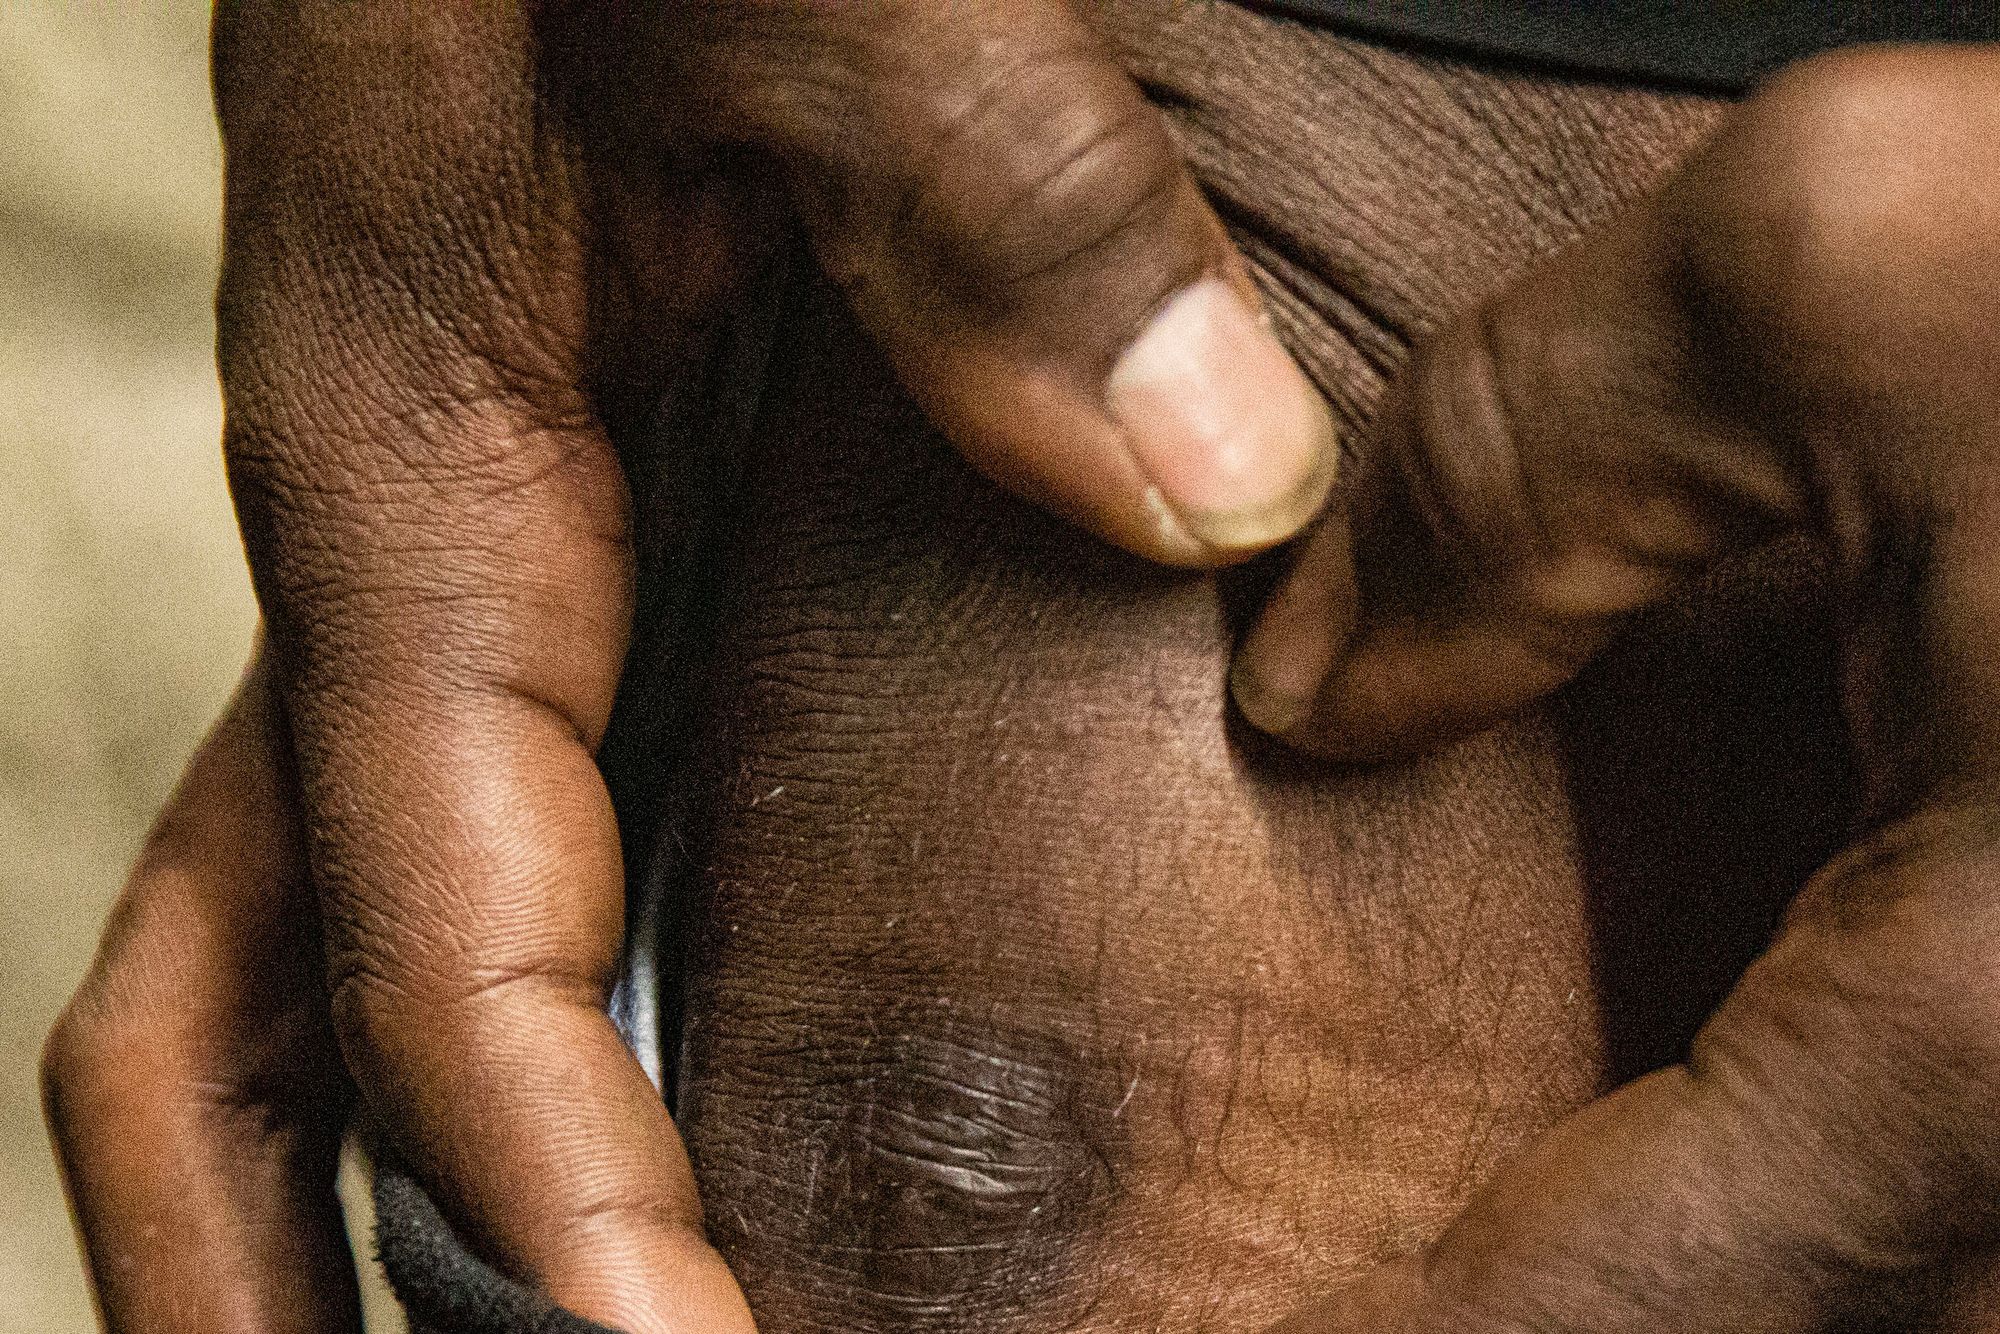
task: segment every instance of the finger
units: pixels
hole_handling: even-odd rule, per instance
[[[1966,165],[1993,159],[1992,47],[1888,48],[1826,56],[1793,68],[1744,105],[1662,190],[1592,241],[1549,263],[1421,350],[1398,383],[1342,522],[1316,538],[1247,640],[1235,669],[1236,695],[1248,720],[1308,748],[1361,759],[1473,730],[1568,680],[1629,618],[1721,560],[1786,528],[1807,527],[1848,581],[1880,577],[1884,524],[1937,501],[1910,488],[1965,464],[1951,452],[1990,433],[1991,338],[1973,312],[1994,288],[1991,196],[1964,188]]]
[[[359,1329],[354,1270],[334,1189],[339,1142],[351,1098],[326,1015],[321,956],[291,801],[287,748],[261,667],[254,665],[160,817],[114,914],[99,959],[46,1046],[43,1069],[46,1106],[105,1326],[134,1334],[322,1334]]]
[[[1996,583],[1993,371],[2000,352],[1980,315],[1996,288],[1990,199],[1958,189],[1957,173],[1992,150],[1991,50],[1865,53],[1791,77],[1637,223],[1673,228],[1674,243],[1557,267],[1522,290],[1556,295],[1539,320],[1492,325],[1554,336],[1582,372],[1508,380],[1506,419],[1542,427],[1532,434],[1458,431],[1468,457],[1397,468],[1400,479],[1478,473],[1479,445],[1505,434],[1514,485],[1541,494],[1579,494],[1618,522],[1551,527],[1614,537],[1606,597],[1573,600],[1590,635],[1653,595],[1625,524],[1659,490],[1630,483],[1662,457],[1702,481],[1702,503],[1668,507],[1692,568],[1744,538],[1726,522],[1806,522],[1828,541],[1844,583],[1846,694],[1869,818],[1886,821],[1807,884],[1774,942],[1696,1039],[1686,1062],[1630,1085],[1572,1118],[1494,1181],[1426,1254],[1302,1317],[1288,1329],[1667,1334],[1672,1331],[1973,1328],[1991,1291],[2000,1144],[1989,1129],[2000,1080],[2000,989],[1993,984],[2000,923],[2000,804],[1994,797]],[[1435,516],[1514,519],[1534,506],[1424,504],[1449,486],[1411,486],[1382,513],[1417,515],[1371,529],[1380,546],[1339,578],[1367,593],[1385,586],[1429,619],[1495,620],[1485,583],[1437,580],[1443,533],[1545,571],[1543,534]],[[1623,346],[1708,351],[1703,373],[1658,352],[1607,375],[1596,368],[1622,352],[1576,313],[1613,309],[1559,285],[1619,276],[1642,335]],[[1564,434],[1604,387],[1622,419]],[[1644,304],[1664,291],[1709,322],[1700,332]],[[1948,146],[1947,174],[1909,170],[1931,142]],[[1363,609],[1350,636],[1367,653],[1385,616]],[[1577,641],[1554,635],[1548,662],[1574,661]],[[1562,611],[1563,600],[1530,590],[1516,604]],[[1480,377],[1419,374],[1413,384],[1450,387]],[[1412,558],[1372,576],[1369,561],[1385,552]],[[1536,455],[1543,439],[1564,443],[1557,466]],[[1426,683],[1449,703],[1463,687]],[[1532,365],[1500,352],[1489,366]]]
[[[1667,596],[1716,561],[1806,517],[1808,485],[1794,456],[1728,411],[1729,368],[1701,364],[1679,256],[1683,243],[1672,200],[1656,201],[1436,336],[1411,362],[1379,418],[1367,449],[1372,473],[1339,522],[1316,533],[1250,633],[1234,668],[1235,695],[1248,720],[1299,745],[1356,760],[1432,743],[1479,729],[1564,683],[1608,642],[1631,614]]]
[[[1018,0],[980,5],[911,0],[892,5],[840,6],[729,4],[674,8],[659,45],[676,53],[674,123],[776,153],[787,169],[819,255],[915,396],[976,467],[1124,547],[1155,559],[1191,566],[1228,562],[1291,537],[1322,505],[1337,458],[1330,411],[1270,331],[1246,268],[1185,168],[1162,116],[1062,0]]]
[[[1991,1251],[2000,1145],[1991,1132],[1991,1106],[2000,1086],[1992,944],[2000,913],[2000,814],[1990,802],[1968,802],[1908,820],[1838,859],[1805,890],[1783,933],[1698,1036],[1688,1062],[1643,1078],[1572,1117],[1492,1182],[1425,1255],[1370,1278],[1279,1327],[1286,1334],[1491,1334],[1536,1328],[1575,1334],[1685,1334],[1726,1329],[1792,1334],[1831,1329],[1932,1329],[1955,1305],[1955,1263]]]
[[[604,1011],[623,941],[623,879],[615,822],[592,752],[606,722],[629,622],[630,566],[622,477],[585,385],[595,302],[586,162],[545,105],[533,34],[519,7],[330,3],[241,9],[217,41],[229,183],[221,349],[231,476],[261,599],[270,617],[298,759],[311,860],[324,911],[336,1031],[376,1126],[481,1255],[585,1317],[639,1333],[749,1330],[744,1300],[703,1236],[692,1173],[663,1104]]]

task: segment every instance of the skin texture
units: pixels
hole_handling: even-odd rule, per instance
[[[1619,897],[1657,926],[1647,895],[1692,889],[1723,909],[1745,937],[1769,917],[1792,858],[1830,831],[1767,812],[1742,820],[1750,848],[1712,884],[1674,885],[1602,834],[1646,780],[1685,781],[1725,752],[1746,769],[1736,795],[1775,775],[1708,728],[1705,746],[1621,768],[1594,733],[1670,707],[1631,669],[1574,718],[1517,725],[1424,762],[1378,773],[1323,775],[1289,762],[1230,721],[1223,685],[1234,630],[1257,601],[1257,576],[1223,584],[1153,574],[996,497],[950,461],[823,295],[791,310],[747,462],[710,726],[694,751],[713,760],[692,789],[720,795],[664,843],[690,849],[668,901],[697,895],[680,1110],[717,1239],[766,1329],[1254,1329],[1430,1237],[1513,1149],[1664,1044],[1718,980],[1605,940]],[[1362,419],[1405,344],[1452,307],[1618,208],[1711,123],[1708,107],[1643,94],[1569,91],[1409,60],[1218,9],[1136,11],[1120,34],[1264,278],[1269,302],[1339,408]],[[1778,628],[1742,613],[1705,653],[1664,652],[1687,709],[1755,716],[1757,694],[1722,686],[1734,654],[1812,623],[1796,609]],[[1622,1032],[1603,1009],[1649,966],[1660,989]],[[1707,921],[1699,947],[1740,963],[1754,946]],[[1624,782],[1585,822],[1569,786]],[[1826,766],[1765,727],[1757,742]]]
[[[1786,457],[1841,522],[1800,524],[1784,486],[1717,488],[1746,534],[1800,526],[1801,545],[1652,620],[1552,711],[1404,766],[1346,775],[1302,769],[1230,730],[1221,683],[1233,635],[1262,589],[1169,577],[1104,553],[962,472],[824,295],[785,310],[777,378],[712,505],[733,516],[720,623],[663,874],[691,912],[680,1111],[720,1252],[733,1262],[762,1328],[1259,1329],[1312,1295],[1331,1299],[1295,1329],[1922,1329],[1978,1285],[1992,1179],[1980,655],[1976,501],[1984,370],[1982,329],[1937,315],[1979,309],[1981,209],[1940,165],[1980,161],[1982,53],[1827,64],[1745,111],[1678,187],[1729,226],[1691,228],[1715,259],[1702,292],[1751,352],[1696,380],[1823,424],[1902,444],[1865,487],[1835,487],[1854,446]],[[1654,185],[1719,115],[1694,103],[1464,73],[1208,7],[1133,6],[1103,16],[1113,48],[1173,112],[1183,145],[1256,264],[1274,313],[1341,414],[1362,421],[1408,344]],[[675,1152],[656,1111],[600,1120],[572,1099],[592,1078],[594,971],[499,972],[500,1007],[418,1006],[396,1023],[332,1007],[349,1066],[477,1247],[597,1315],[709,1329],[735,1299],[693,1237],[685,1179],[650,1197]],[[600,881],[559,896],[466,894],[428,858],[477,851],[487,884],[544,886],[604,814],[550,800],[446,803],[423,772],[368,767],[352,739],[400,726],[477,780],[485,754],[438,720],[480,717],[490,692],[436,694],[440,664],[473,662],[541,721],[551,679],[516,676],[512,645],[557,641],[562,669],[604,630],[575,599],[532,602],[536,634],[488,639],[477,616],[411,658],[342,658],[336,629],[382,593],[316,603],[304,528],[277,522],[253,549],[297,654],[278,675],[306,795],[304,839],[334,923],[335,984],[365,975],[364,929],[407,919],[352,886],[444,883],[453,945],[527,944],[615,941]],[[161,1175],[107,1153],[115,1135],[172,1133],[154,1107],[120,1109],[105,1056],[176,1005],[139,933],[113,938],[102,973],[50,1049],[51,1104],[100,1280],[161,1258],[142,1205],[167,1197]],[[162,866],[192,867],[223,905],[303,871],[214,855],[254,821],[284,847],[283,750],[254,712],[229,719],[188,797],[206,815],[135,879],[135,903],[163,900]],[[1527,327],[1559,330],[1576,311],[1622,314],[1619,334],[1676,332],[1674,303],[1604,299],[1649,290],[1671,202],[1572,264]],[[1822,876],[1687,1065],[1566,1123],[1445,1226],[1513,1150],[1608,1084],[1673,1054],[1799,884],[1842,838],[1850,766],[1874,834]],[[498,531],[538,577],[605,548],[510,503],[557,473],[500,474],[464,544]],[[293,485],[395,593],[412,553],[373,541],[434,503]],[[1850,581],[1854,532],[1864,552],[1919,550],[1924,578],[1874,585],[1832,626],[1811,596],[1817,564]],[[1393,411],[1382,444],[1358,444],[1349,532],[1395,512]],[[253,1125],[238,1141],[319,1218],[322,1160]],[[224,1288],[106,1286],[113,1321],[160,1329]],[[457,1155],[539,1143],[536,1118],[572,1137],[505,1188]],[[1627,358],[1600,377],[1620,410],[1691,363]],[[341,1307],[275,1299],[244,1327],[339,1328]],[[252,245],[244,298],[275,301],[286,262],[319,252]],[[1824,180],[1891,184],[1856,212],[1797,211]],[[624,1261],[666,1235],[680,1286],[647,1293]],[[268,1193],[221,1207],[223,1240],[267,1239]],[[1815,128],[1879,124],[1884,106],[1947,152]],[[1846,645],[1858,748],[1838,749],[1834,639]],[[202,1084],[263,1060],[179,1040]],[[447,405],[452,445],[493,403],[477,378]],[[278,1267],[242,1245],[236,1301]],[[1655,443],[1654,433],[1550,429],[1546,439]],[[581,1055],[576,1065],[532,1061],[521,1030]],[[369,872],[342,851],[386,844],[405,860]],[[233,383],[286,359],[251,343]],[[225,930],[214,969],[240,978],[244,953]],[[1423,1266],[1372,1267],[1443,1235]],[[506,774],[541,775],[535,755],[502,751]],[[284,237],[251,210],[238,234]],[[1385,605],[1421,606],[1431,578]]]
[[[290,799],[291,778],[267,671],[260,660],[251,668],[154,829],[105,932],[103,962],[73,1001],[46,1054],[48,1112],[65,1145],[94,1147],[65,1161],[71,1197],[84,1203],[115,1198],[126,1227],[84,1231],[101,1310],[136,1329],[188,1329],[198,1309],[175,1284],[159,1281],[172,1255],[197,1245],[217,1289],[203,1306],[228,1328],[300,1328],[297,1299],[248,1279],[265,1272],[290,1272],[297,1291],[312,1290],[329,1329],[358,1323],[357,1293],[333,1188],[340,1138],[354,1098],[334,1044],[317,926]]]
[[[1883,52],[1802,68],[1739,113],[1657,196],[1500,300],[1491,335],[1524,485],[1458,412],[1427,419],[1425,479],[1471,477],[1428,512],[1395,511],[1396,421],[1358,448],[1353,507],[1321,543],[1358,529],[1363,605],[1392,626],[1448,632],[1489,585],[1451,581],[1455,555],[1486,579],[1520,568],[1475,541],[1487,531],[1581,532],[1585,563],[1530,584],[1589,609],[1682,595],[1549,712],[1389,769],[1313,774],[1232,739],[1219,679],[1230,650],[1230,586],[1152,578],[1000,506],[918,442],[888,482],[858,460],[921,429],[870,380],[823,304],[798,315],[749,468],[743,547],[708,741],[720,806],[675,839],[704,910],[695,924],[681,1114],[721,1246],[766,1329],[1262,1329],[1317,1292],[1287,1332],[1987,1329],[1993,1155],[1992,808],[1984,785],[1990,545],[1979,459],[1992,370],[1983,336],[1986,201],[1929,164],[1979,158],[1990,55]],[[1255,178],[1213,182],[1312,366],[1356,366],[1466,308],[1642,190],[1713,122],[1693,104],[1480,76],[1269,30],[1222,9],[1135,29],[1136,64],[1176,109],[1195,163],[1217,142],[1260,154]],[[1387,678],[1341,715],[1373,725],[1371,756],[1459,717],[1433,675]],[[1461,679],[1520,705],[1566,678],[1609,638],[1599,622],[1556,678],[1518,677],[1504,652],[1455,660]],[[1345,117],[1301,122],[1270,89],[1340,90]],[[1410,383],[1468,395],[1445,331]],[[1721,557],[1791,532],[1791,543],[1688,587]],[[1374,376],[1332,372],[1328,397],[1366,404]],[[1702,1013],[1757,950],[1783,909],[1782,929],[1711,1019]],[[1285,163],[1339,163],[1331,188]],[[1506,508],[1523,491],[1558,517]]]
[[[1363,756],[1471,728],[1565,682],[1639,611],[1774,534],[1800,534],[1824,554],[1836,607],[1844,706],[1862,797],[1855,841],[1808,879],[1772,944],[1697,1036],[1685,1061],[1622,1089],[1565,1124],[1492,1182],[1416,1265],[1344,1296],[1291,1330],[1816,1328],[1858,1323],[1990,1328],[1993,1308],[1953,1289],[1957,1258],[1990,1250],[1993,1234],[1994,835],[1995,603],[1992,351],[1981,314],[1994,291],[1993,200],[1959,173],[1991,162],[1993,48],[1863,50],[1810,62],[1772,82],[1645,205],[1430,341],[1382,417],[1377,478],[1317,537],[1251,641],[1324,607],[1334,666],[1287,734],[1335,755]],[[1693,1237],[1720,1237],[1669,1268],[1648,1260]]]
[[[222,939],[196,974],[139,986],[165,944],[119,933],[47,1050],[48,1107],[110,1327],[347,1329],[352,1300],[298,1281],[297,1251],[320,1273],[340,1266],[327,1177],[332,1115],[289,1096],[208,1105],[180,1085],[265,1088],[285,1063],[345,1071],[369,1119],[487,1256],[584,1313],[640,1331],[747,1329],[741,1296],[705,1241],[686,1157],[656,1094],[603,1012],[625,931],[619,833],[593,754],[608,718],[635,597],[626,465],[613,443],[643,426],[737,268],[768,230],[802,229],[933,416],[990,472],[1135,552],[1196,567],[1239,559],[1300,529],[1332,484],[1331,419],[1255,313],[1254,292],[1150,104],[1060,0],[988,4],[410,5],[399,0],[229,0],[215,9],[215,88],[227,158],[226,253],[217,309],[229,473],[267,631],[276,728],[228,720],[214,750],[266,782],[253,803],[199,779],[167,818],[164,849],[134,875],[125,916],[166,930],[153,905],[198,877],[201,905],[318,902],[283,955],[289,977],[323,952],[326,992],[292,990],[286,1002],[317,1019],[290,1052],[243,1050],[240,1005],[175,1006],[252,990],[273,945]],[[158,1046],[158,1099],[118,1088],[121,1055]],[[264,863],[237,853],[237,828],[296,814]],[[158,1202],[192,1184],[200,1227],[163,1232]],[[1231,413],[1212,412],[1217,366],[1257,372]],[[243,1154],[270,1165],[258,1190],[227,1178]]]

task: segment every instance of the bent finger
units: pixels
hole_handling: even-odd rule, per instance
[[[1563,679],[1630,610],[1771,526],[1799,524],[1824,540],[1843,585],[1845,697],[1870,833],[1806,884],[1776,939],[1698,1036],[1687,1059],[1583,1110],[1507,1169],[1423,1256],[1299,1319],[1291,1331],[1560,1329],[1585,1334],[1984,1327],[2000,1156],[1990,1121],[2000,1083],[2000,805],[1994,798],[1996,583],[1992,376],[1997,351],[1981,311],[1995,290],[1990,199],[1960,189],[1961,162],[1991,154],[1993,49],[1941,51],[1889,50],[1833,57],[1781,79],[1746,120],[1617,240],[1553,266],[1488,312],[1483,355],[1418,371],[1409,383],[1449,404],[1474,402],[1518,433],[1436,410],[1416,464],[1393,466],[1405,489],[1370,556],[1406,559],[1336,568],[1344,585],[1407,595],[1352,617],[1347,653],[1447,663],[1453,636],[1479,650],[1416,680],[1396,724],[1422,726],[1421,696],[1449,709],[1510,693],[1473,679],[1490,662],[1535,689]],[[1491,637],[1537,622],[1548,632],[1529,670],[1508,670]],[[1918,151],[1938,141],[1951,149],[1949,173],[1934,173]],[[1350,658],[1334,654],[1329,678],[1346,691]],[[1474,571],[1452,567],[1453,546],[1479,554]]]
[[[1686,1334],[1723,1329],[1799,1334],[1835,1328],[1941,1329],[1980,1300],[1962,1261],[1992,1254],[2000,1149],[1989,1124],[2000,1077],[2000,997],[1993,984],[1992,943],[2000,912],[2000,822],[1989,802],[1936,808],[1888,829],[1835,861],[1805,890],[1784,931],[1697,1038],[1687,1062],[1648,1076],[1575,1114],[1500,1174],[1425,1254],[1369,1278],[1278,1327],[1282,1334],[1496,1334],[1523,1329],[1560,1329],[1569,1334]]]
[[[229,222],[219,339],[230,472],[298,755],[309,854],[322,906],[336,1034],[374,1125],[476,1251],[582,1316],[642,1334],[749,1330],[748,1309],[704,1237],[692,1174],[663,1102],[605,1012],[623,941],[624,886],[615,819],[592,754],[607,721],[630,622],[631,559],[623,478],[591,391],[599,262],[584,149],[548,107],[533,16],[517,7],[361,3],[229,8],[217,31]]]
[[[1302,746],[1365,759],[1474,729],[1564,683],[1638,612],[1732,555],[1787,528],[1812,534],[1851,593],[1875,595],[1928,519],[1960,510],[1989,486],[1994,344],[1982,315],[1996,286],[1991,195],[1966,189],[1967,170],[1994,158],[1993,46],[1878,48],[1824,55],[1775,77],[1659,191],[1590,242],[1546,264],[1430,343],[1404,373],[1369,451],[1374,473],[1335,528],[1316,541],[1248,638],[1237,665],[1237,696],[1248,719]]]
[[[1672,285],[1676,234],[1661,209],[1649,206],[1434,337],[1406,368],[1371,433],[1370,476],[1339,517],[1314,535],[1254,626],[1234,666],[1235,697],[1249,721],[1303,748],[1360,761],[1451,739],[1487,725],[1569,681],[1629,620],[1723,558],[1806,516],[1809,482],[1786,450],[1716,407],[1729,391],[1691,363],[1689,317]]]
[[[189,766],[121,897],[92,975],[51,1036],[42,1061],[45,1104],[103,1319],[109,1329],[139,1333],[335,1334],[360,1328],[353,1266],[334,1188],[339,1143],[351,1098],[326,1015],[322,963],[291,794],[286,745],[261,665],[255,665]]]

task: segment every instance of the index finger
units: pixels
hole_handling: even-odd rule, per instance
[[[478,1251],[582,1315],[640,1333],[749,1330],[749,1314],[721,1260],[704,1242],[692,1173],[660,1099],[604,1012],[623,936],[623,883],[616,825],[592,752],[606,721],[627,630],[630,579],[621,472],[583,386],[592,313],[591,232],[578,155],[541,101],[533,35],[519,7],[310,2],[219,10],[216,75],[228,158],[228,244],[220,316],[230,473],[295,735],[310,860],[324,915],[336,1026],[349,1067],[379,1127]]]

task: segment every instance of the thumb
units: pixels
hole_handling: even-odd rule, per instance
[[[870,6],[715,4],[676,10],[674,47],[691,66],[672,84],[695,133],[771,152],[785,167],[818,254],[914,396],[970,461],[997,480],[1134,552],[1169,563],[1204,566],[1237,559],[1294,535],[1323,504],[1335,467],[1335,434],[1325,402],[1270,332],[1243,264],[1185,168],[1162,116],[1062,0],[1017,0],[977,5],[911,0]]]

